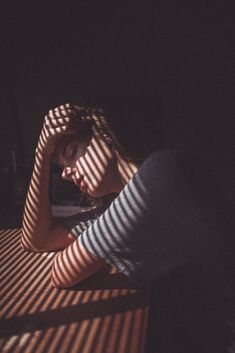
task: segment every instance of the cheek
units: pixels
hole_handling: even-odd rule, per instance
[[[88,158],[81,158],[77,163],[77,169],[79,173],[78,174],[84,176],[84,180],[86,191],[90,194],[94,196],[101,196],[105,193],[106,189],[112,181],[110,175],[112,161],[107,159],[101,163],[100,160],[92,160]]]
[[[78,160],[76,164],[79,171],[85,176],[91,176],[89,177],[98,181],[101,181],[102,179],[105,175],[112,161],[109,156],[102,156],[102,160],[98,155],[94,154],[87,153],[84,157],[82,157]]]

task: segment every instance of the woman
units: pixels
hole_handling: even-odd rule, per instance
[[[150,352],[188,352],[193,353],[232,352],[232,337],[234,314],[234,297],[233,254],[225,230],[221,199],[205,169],[195,157],[181,151],[165,150],[154,152],[142,163],[126,154],[106,120],[102,111],[96,109],[75,107],[69,103],[50,111],[46,117],[35,153],[35,164],[25,206],[22,234],[22,245],[26,250],[37,251],[63,250],[55,258],[52,269],[52,284],[58,288],[71,287],[98,271],[108,263],[116,267],[138,285],[152,284],[152,325],[158,325],[156,329],[158,339],[157,346],[153,340],[149,347]],[[89,214],[93,219],[85,231],[74,217],[58,222],[52,218],[48,196],[50,164],[55,158],[62,169],[62,177],[74,183],[93,200],[95,212]],[[102,214],[95,220],[98,213]]]

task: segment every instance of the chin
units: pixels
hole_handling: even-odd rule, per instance
[[[97,190],[87,190],[87,194],[91,196],[92,197],[97,198],[105,196],[109,194],[110,194],[110,192],[106,190],[99,190],[95,189]]]

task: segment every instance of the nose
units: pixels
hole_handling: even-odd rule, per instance
[[[69,167],[65,167],[62,172],[62,178],[66,180],[72,180],[72,176],[76,173],[76,168]]]

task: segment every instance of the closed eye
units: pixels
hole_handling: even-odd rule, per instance
[[[90,142],[89,140],[87,141],[82,141],[69,143],[66,147],[64,153],[64,160],[65,160],[70,163],[76,159],[78,159],[82,157],[86,152],[87,148],[88,147],[90,146]]]
[[[71,153],[69,159],[70,157],[70,160],[74,158],[76,154],[77,150],[77,146],[75,145],[72,149]]]
[[[71,144],[73,145],[68,145],[65,152],[64,156],[66,160],[70,161],[76,156],[77,148],[77,144]]]

